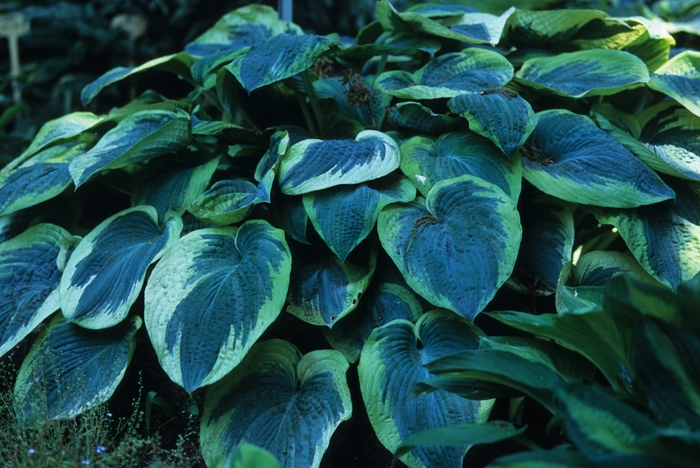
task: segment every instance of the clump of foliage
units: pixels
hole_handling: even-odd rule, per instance
[[[695,319],[700,265],[700,109],[697,104],[699,51],[686,50],[669,59],[675,38],[645,17],[616,18],[597,10],[533,11],[511,8],[496,16],[458,5],[417,5],[401,13],[385,0],[376,3],[376,21],[362,29],[352,44],[303,32],[299,26],[279,20],[273,9],[255,4],[231,12],[180,51],[130,68],[115,68],[84,88],[81,97],[86,106],[106,87],[137,74],[169,71],[191,86],[187,96],[167,96],[151,90],[104,115],[78,111],[47,123],[25,151],[0,172],[0,355],[44,323],[17,376],[13,394],[22,419],[59,420],[72,419],[107,401],[125,376],[137,346],[152,346],[162,371],[189,395],[204,395],[199,444],[207,466],[243,466],[248,458],[293,467],[318,467],[337,427],[363,405],[378,440],[410,467],[460,466],[470,446],[512,438],[534,448],[516,408],[537,403],[565,428],[571,443],[493,461],[502,466],[522,466],[533,461],[572,464],[632,462],[688,464],[698,458],[697,358],[700,349]],[[495,399],[511,399],[510,421],[491,419]],[[358,371],[359,388],[350,388],[346,375],[351,366]]]

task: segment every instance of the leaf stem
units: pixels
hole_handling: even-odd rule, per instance
[[[316,136],[320,136],[313,119],[307,103],[303,94],[299,91],[295,91],[296,98],[299,102],[301,109],[310,132]]]
[[[311,80],[310,75],[308,70],[304,70],[301,74],[304,85],[315,116],[318,127],[322,134],[325,130],[324,119],[322,111],[321,111],[317,96],[315,94]]]
[[[377,68],[376,75],[377,76],[384,72],[386,65],[388,57],[388,55],[386,54],[382,54],[379,61]]]

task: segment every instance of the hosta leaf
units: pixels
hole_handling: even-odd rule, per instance
[[[190,77],[190,66],[194,63],[195,59],[185,52],[168,55],[156,58],[136,67],[116,67],[112,69],[84,87],[81,94],[81,102],[86,107],[100,91],[111,84],[115,83],[135,74],[150,70],[160,70],[174,73],[182,77],[186,78]]]
[[[636,31],[643,31],[642,34],[635,38],[631,43],[627,43],[622,49],[641,58],[645,63],[650,71],[655,71],[667,62],[671,48],[677,43],[666,26],[655,19],[651,19],[641,16],[625,17],[615,19],[622,20]]]
[[[282,192],[289,195],[298,195],[339,185],[356,184],[383,177],[398,168],[400,163],[399,147],[391,137],[378,131],[366,130],[357,135],[355,140],[325,140],[307,139],[293,145],[288,150],[280,164],[279,181]]]
[[[458,445],[471,447],[472,445],[494,443],[521,434],[525,431],[526,427],[516,429],[512,424],[502,421],[492,421],[480,424],[468,423],[430,429],[416,434],[403,441],[397,449],[395,456],[399,457],[404,454],[410,452],[415,446],[432,444],[443,445]]]
[[[85,328],[102,329],[116,325],[127,317],[130,308],[140,294],[149,265],[153,263],[179,238],[182,228],[182,220],[176,215],[167,217],[163,228],[159,224],[156,209],[150,206],[137,206],[118,213],[105,220],[88,234],[78,245],[67,264],[60,283],[61,309],[66,319]]]
[[[657,429],[653,422],[640,412],[624,403],[598,386],[587,385],[578,383],[563,384],[555,393],[560,404],[562,417],[569,436],[586,455],[593,458],[607,452],[639,453],[652,448]]]
[[[529,46],[544,47],[569,42],[588,23],[595,20],[601,21],[610,18],[607,13],[595,10],[567,9],[532,11],[519,4],[519,8],[509,17],[506,28],[508,41],[519,46]],[[541,2],[537,1],[538,7]]]
[[[114,128],[106,133],[94,147],[84,154],[74,159],[70,164],[69,169],[76,186],[79,187],[94,175],[105,170],[123,167],[136,162],[144,162],[157,156],[178,151],[186,146],[190,141],[189,116],[182,111],[174,112],[159,110],[145,110],[130,115],[125,118]]]
[[[23,162],[28,158],[38,153],[50,145],[62,142],[66,140],[74,138],[84,131],[96,125],[104,119],[101,117],[89,112],[75,112],[50,121],[43,125],[28,148],[14,161],[7,164],[6,169],[15,167]]]
[[[266,143],[270,135],[270,131],[256,131],[233,123],[216,120],[201,120],[192,126],[192,135],[216,136],[224,142],[234,145],[243,144],[262,145]]]
[[[240,227],[200,229],[184,236],[170,248],[152,272],[145,291],[145,324],[161,365],[172,380],[182,386],[189,392],[219,380],[238,364],[260,335],[278,316],[283,306],[289,283],[291,257],[283,232],[262,221],[247,221]]]
[[[390,123],[394,126],[425,134],[433,134],[437,135],[461,129],[465,124],[461,119],[441,114],[437,114],[428,108],[417,102],[402,102],[388,109],[388,118]]]
[[[309,217],[316,230],[333,252],[344,262],[349,254],[372,230],[383,207],[393,202],[411,202],[415,197],[416,190],[412,183],[400,174],[392,174],[384,178],[357,185],[335,187],[321,191],[312,192],[303,196],[303,203]]]
[[[556,291],[556,310],[560,314],[588,312],[594,310],[599,310],[603,305],[606,286],[614,276],[624,274],[645,282],[658,284],[642,267],[632,256],[612,251],[594,251],[585,254],[580,257],[576,265],[570,263],[564,266],[561,270]]]
[[[18,167],[10,169],[9,165],[0,172],[0,215],[12,213],[25,208],[33,206],[50,199],[62,193],[72,182],[69,170],[69,165],[72,160],[84,153],[80,145],[68,143],[53,146],[39,152]]]
[[[478,48],[470,48],[458,53],[448,53],[432,60],[423,67],[414,73],[403,71],[391,71],[383,73],[377,77],[375,84],[380,90],[398,98],[414,100],[449,98],[466,93],[476,93],[487,89],[501,87],[510,81],[513,75],[513,66],[500,54],[490,50]]]
[[[304,207],[302,196],[287,196],[281,195],[273,206],[273,210],[275,210],[275,216],[281,227],[288,236],[299,243],[310,245],[310,243],[306,237],[307,227],[309,219]]]
[[[332,329],[324,329],[324,335],[333,348],[341,352],[350,363],[356,362],[367,339],[373,330],[396,319],[403,319],[415,323],[423,312],[421,303],[411,290],[403,285],[387,282],[377,284],[362,300],[356,311],[335,324]]]
[[[185,50],[189,53],[196,56],[205,56],[224,51],[236,50],[250,46],[263,39],[280,33],[301,34],[302,30],[295,24],[280,20],[278,12],[272,7],[265,5],[254,4],[239,8],[225,15],[212,27],[193,41],[187,44]]]
[[[487,420],[493,401],[473,401],[442,391],[411,397],[415,384],[432,376],[425,368],[425,364],[438,358],[461,351],[478,348],[479,331],[462,319],[445,311],[436,311],[424,314],[415,325],[405,320],[396,320],[374,330],[364,346],[358,369],[361,390],[370,421],[379,439],[386,448],[394,452],[405,439],[423,430],[463,423],[482,423]],[[400,458],[411,468],[461,466],[462,460],[468,448],[468,444],[455,446],[434,445],[420,446]]]
[[[497,390],[491,396],[498,396],[502,392],[504,397],[519,396],[523,394],[531,397],[551,411],[555,410],[552,402],[553,390],[560,381],[558,375],[549,367],[536,359],[527,359],[512,352],[499,349],[474,349],[458,352],[435,359],[426,365],[427,370],[435,374],[450,374],[427,379],[416,386],[415,393],[424,393],[445,388],[458,389],[462,380],[462,387],[474,387],[473,381],[484,381],[490,385],[486,389],[490,391]],[[521,392],[515,395],[510,395],[502,390],[505,386]]]
[[[70,251],[77,240],[62,228],[51,224],[41,224],[32,227],[20,235],[0,244],[0,357],[8,352],[46,318],[60,307],[58,288],[62,271]]]
[[[672,102],[665,101],[648,108],[639,114],[639,122],[642,127],[639,139],[652,154],[651,158],[640,153],[640,158],[652,168],[675,176],[691,180],[700,180],[700,118],[687,109],[683,108]],[[655,158],[661,163],[648,160]]]
[[[673,198],[673,191],[653,172],[616,140],[594,125],[587,117],[562,110],[551,110],[538,113],[538,123],[529,140],[521,150],[524,177],[537,188],[550,195],[567,201],[597,206],[626,208],[655,203]]]
[[[232,464],[232,468],[281,468],[282,466],[276,458],[271,453],[264,449],[248,443],[242,442],[237,445],[231,456]]]
[[[488,315],[512,327],[551,339],[566,348],[579,353],[596,365],[615,388],[619,388],[618,375],[621,363],[630,369],[630,361],[629,338],[625,333],[630,330],[622,330],[609,313],[599,310],[585,313],[560,315],[552,314],[533,315],[528,313],[507,311],[499,312],[490,312]]]
[[[424,206],[418,203],[389,205],[380,214],[378,225],[379,237],[384,248],[397,266],[411,288],[435,305],[452,310],[471,320],[484,308],[512,272],[522,234],[518,213],[512,199],[496,186],[471,176],[462,176],[437,182],[429,192]]]
[[[33,420],[72,419],[83,412],[106,401],[111,397],[124,375],[135,348],[137,332],[142,324],[141,318],[134,315],[127,326],[114,330],[88,330],[67,322],[60,313],[42,330],[24,361],[16,380],[14,392],[23,420]]]
[[[692,278],[700,269],[700,183],[677,180],[671,185],[676,193],[676,200],[629,210],[600,209],[593,212],[601,224],[611,224],[617,229],[634,256],[649,274],[662,283],[675,289],[679,284]]]
[[[332,328],[336,321],[348,314],[356,308],[362,295],[366,291],[375,269],[377,252],[374,245],[368,249],[358,249],[343,263],[337,256],[321,251],[317,247],[300,245],[294,249],[295,262],[293,266],[289,291],[287,311],[304,321],[316,325],[321,325]]]
[[[610,279],[606,286],[603,307],[621,321],[633,325],[637,325],[642,317],[651,317],[677,325],[681,325],[691,315],[685,314],[678,296],[675,291],[650,277],[648,273],[644,272],[640,279],[632,274],[616,275]]]
[[[689,427],[696,431],[700,426],[700,397],[698,393],[700,386],[700,339],[690,331],[660,322],[645,319],[636,336],[635,363],[639,380],[644,387],[649,406],[657,417],[666,424],[672,427]]]
[[[454,5],[439,6],[429,5],[425,6],[419,5],[402,13],[397,12],[388,0],[380,0],[376,6],[376,14],[379,21],[385,29],[405,30],[421,36],[435,36],[470,43],[497,45],[499,41],[507,19],[513,13],[514,8],[508,10],[499,17],[472,9],[452,10],[449,14],[450,18],[446,25],[434,19],[447,14],[446,7],[458,7]],[[443,8],[439,14],[434,8]]]
[[[448,106],[453,113],[461,115],[469,121],[469,129],[492,140],[506,155],[510,155],[525,142],[537,123],[536,115],[528,103],[516,93],[506,88],[497,88],[474,94],[464,94],[454,97],[448,102]]]
[[[208,390],[205,399],[201,436],[204,458],[209,466],[229,466],[233,450],[242,442],[249,442],[265,448],[288,468],[318,468],[333,433],[341,422],[350,418],[352,411],[352,401],[346,379],[347,363],[339,352],[330,350],[316,350],[303,356],[295,346],[285,341],[273,339],[255,345],[240,365],[231,373]]]
[[[323,36],[311,35],[292,35],[284,33],[268,38],[256,40],[247,53],[236,58],[231,64],[226,67],[237,79],[246,91],[250,92],[256,89],[282,80],[291,77],[312,67],[315,61],[328,51],[339,48],[339,44]]]
[[[256,203],[269,203],[269,197],[251,182],[244,180],[223,180],[216,183],[192,203],[188,210],[200,220],[215,226],[223,226],[236,223],[246,218]]]
[[[404,140],[401,145],[401,170],[416,186],[423,196],[427,196],[432,187],[440,181],[465,175],[472,175],[496,185],[514,200],[518,199],[521,188],[521,166],[519,158],[515,155],[508,158],[488,140],[470,131],[444,134],[435,140],[418,136]]]
[[[574,238],[574,227],[573,208],[571,204],[538,192],[533,189],[522,195],[519,211],[521,218],[523,236],[513,274],[509,279],[508,285],[525,294],[550,295],[555,292],[558,283],[560,270],[571,260]]]
[[[131,199],[132,205],[150,205],[156,208],[159,220],[164,220],[167,212],[171,211],[181,216],[187,209],[204,191],[219,163],[220,158],[215,158],[204,164],[190,168],[173,170],[162,173],[140,185],[133,193]]]
[[[590,464],[589,460],[581,453],[572,449],[569,444],[560,444],[549,450],[536,450],[519,452],[497,458],[491,462],[489,466],[495,468],[552,468],[583,467]],[[636,463],[635,466],[639,468],[645,468]]]
[[[43,203],[5,215],[0,216],[0,243],[11,239],[22,233],[30,227],[40,223],[47,223],[60,224],[75,221],[76,214],[69,205],[68,201],[60,197],[56,197]]]
[[[649,81],[649,74],[646,66],[642,60],[627,52],[616,50],[597,49],[563,53],[550,57],[537,57],[527,60],[516,74],[518,82],[538,90],[550,92],[558,95],[579,98],[587,96],[602,96],[614,94],[626,89]]]
[[[700,104],[697,99],[700,94],[700,52],[692,50],[687,50],[672,58],[653,73],[649,82],[649,86],[653,89],[661,92],[673,98],[697,116],[700,116]]]

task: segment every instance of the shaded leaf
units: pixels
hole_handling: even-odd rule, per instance
[[[397,127],[404,128],[419,133],[441,135],[441,134],[458,130],[465,125],[460,119],[441,114],[437,114],[428,108],[417,102],[402,102],[388,109],[388,119],[391,124]]]
[[[263,203],[269,203],[269,198],[259,187],[246,180],[223,180],[216,183],[202,194],[189,206],[188,211],[201,220],[209,224],[217,226],[223,226],[237,223],[245,219],[256,204]]]

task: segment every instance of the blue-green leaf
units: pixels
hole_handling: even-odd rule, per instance
[[[454,97],[448,102],[448,106],[452,112],[460,115],[469,121],[469,129],[492,140],[506,155],[510,155],[525,142],[536,126],[537,118],[529,103],[509,88],[495,88],[475,94],[464,94]]]
[[[303,196],[304,207],[315,229],[334,253],[335,253],[343,263],[349,254],[372,230],[383,207],[393,202],[411,202],[415,197],[416,190],[412,183],[400,174],[392,174],[384,178],[357,185],[335,187],[321,191],[312,192]]]
[[[356,184],[383,177],[398,168],[400,163],[400,154],[398,144],[389,136],[378,131],[366,130],[359,133],[354,140],[325,140],[307,139],[291,146],[281,161],[279,173],[279,181],[282,192],[289,195],[298,195],[339,185]]]
[[[71,161],[84,153],[80,145],[68,143],[49,147],[35,155],[16,168],[6,167],[0,172],[0,215],[12,213],[25,208],[33,206],[50,199],[62,193],[72,182],[69,167]]]
[[[627,210],[617,209],[598,209],[593,212],[601,224],[611,224],[617,229],[634,256],[649,274],[662,283],[675,289],[679,284],[690,279],[700,271],[700,183],[678,180],[669,181],[676,194],[676,200]]]
[[[237,9],[224,15],[216,24],[187,45],[185,49],[188,53],[197,56],[209,56],[216,53],[237,50],[250,46],[261,40],[280,33],[302,34],[302,30],[295,24],[280,20],[278,13],[274,8],[266,5],[252,4]]]
[[[308,216],[304,208],[302,196],[288,196],[280,195],[273,206],[275,212],[275,216],[281,227],[290,238],[300,243],[310,245],[310,243],[306,237],[308,222]]]
[[[544,91],[563,96],[578,98],[589,96],[602,96],[615,94],[623,90],[649,82],[649,74],[645,63],[633,54],[619,50],[603,49],[594,49],[565,53],[561,53],[551,57],[537,57],[527,60],[516,74],[517,81],[539,91]]]
[[[61,274],[70,251],[78,239],[71,237],[69,233],[62,228],[51,224],[41,224],[32,227],[20,235],[0,244],[0,356],[4,355],[25,337],[40,323],[60,307],[59,294],[58,290]]]
[[[358,249],[344,262],[329,252],[314,246],[299,245],[294,250],[294,261],[286,311],[311,324],[325,326],[332,328],[336,321],[348,314],[356,308],[362,295],[367,289],[375,269],[377,252],[375,244],[367,249]]]
[[[419,396],[412,396],[414,385],[433,376],[424,366],[435,359],[461,351],[477,348],[480,331],[464,320],[448,312],[435,310],[424,314],[415,325],[405,320],[395,320],[373,331],[363,349],[358,370],[362,395],[370,421],[380,441],[390,451],[395,452],[402,441],[423,430],[457,424],[486,422],[494,400],[480,401],[468,400],[441,390]],[[400,458],[411,468],[426,467],[436,468],[460,466],[469,445],[454,446],[431,445],[418,447]]]
[[[102,329],[116,325],[127,317],[130,308],[141,292],[148,267],[162,256],[165,250],[179,238],[182,228],[181,218],[176,215],[166,218],[164,227],[160,226],[155,208],[150,206],[137,206],[118,213],[108,218],[90,232],[78,245],[67,264],[60,283],[61,309],[66,319],[83,327],[93,329]]]
[[[389,205],[379,214],[378,229],[382,245],[399,269],[410,287],[434,305],[452,310],[471,320],[482,310],[512,273],[522,235],[518,212],[512,199],[495,185],[471,176],[463,176],[437,182],[429,192],[424,206],[419,203]]]
[[[278,316],[284,303],[289,283],[291,256],[282,231],[274,228],[264,221],[247,221],[240,227],[200,229],[184,236],[169,249],[151,273],[145,292],[145,324],[161,365],[172,380],[190,392],[219,380],[238,364],[262,333]]]
[[[461,119],[441,114],[437,114],[428,108],[417,102],[402,102],[388,109],[388,120],[393,125],[400,128],[404,128],[418,133],[440,135],[447,132],[456,131],[464,127],[465,123]]]
[[[116,67],[112,69],[84,87],[81,94],[81,102],[86,107],[101,90],[109,85],[141,72],[149,70],[158,70],[167,71],[175,73],[181,77],[190,77],[190,67],[194,63],[195,59],[185,52],[168,55],[156,58],[136,67]]]
[[[204,458],[208,466],[238,466],[233,462],[235,450],[243,442],[253,443],[267,450],[278,459],[285,468],[318,468],[334,431],[341,422],[350,418],[352,411],[352,401],[346,379],[347,363],[339,352],[330,350],[316,350],[303,356],[295,346],[285,341],[273,339],[255,345],[237,368],[223,379],[210,387],[205,396],[201,441]]]
[[[136,333],[142,325],[141,317],[134,316],[126,327],[116,330],[88,330],[67,322],[60,313],[40,333],[20,369],[13,392],[21,410],[21,419],[38,421],[58,419],[72,419],[83,412],[108,400],[112,395],[124,376],[136,345]]]
[[[77,188],[94,175],[105,170],[123,167],[136,162],[144,162],[157,156],[178,151],[186,146],[190,139],[190,128],[189,115],[181,111],[174,112],[162,110],[146,110],[131,114],[125,118],[114,128],[106,133],[94,147],[84,154],[76,158],[70,163],[69,170]]]
[[[252,45],[248,52],[236,58],[231,64],[226,67],[237,79],[248,93],[256,89],[282,80],[291,77],[312,67],[315,61],[328,51],[339,48],[339,44],[332,40],[322,36],[314,35],[299,35],[281,34],[272,37],[259,40]]]
[[[673,98],[685,107],[696,116],[700,116],[700,104],[697,99],[700,94],[700,52],[692,50],[686,50],[677,55],[672,58],[653,73],[649,82],[649,87],[653,89],[661,92]]]
[[[522,196],[519,211],[521,218],[523,236],[513,274],[508,281],[508,285],[523,293],[546,296],[555,292],[558,283],[560,271],[571,260],[574,240],[574,229],[573,206],[569,203],[549,196],[535,190],[529,190]]]
[[[333,348],[341,352],[350,363],[356,362],[359,358],[363,346],[373,330],[396,319],[403,319],[415,323],[424,311],[421,302],[407,286],[388,282],[382,282],[373,287],[370,292],[365,295],[356,311],[335,324],[332,329],[323,329],[324,335]]]
[[[500,54],[490,50],[478,48],[469,48],[459,53],[448,53],[432,60],[423,67],[414,73],[403,71],[388,71],[378,76],[375,85],[382,91],[396,97],[413,100],[449,98],[466,93],[475,93],[488,89],[501,87],[510,81],[513,75],[513,66]]]
[[[215,226],[223,226],[233,224],[244,220],[257,203],[269,203],[268,195],[262,191],[252,183],[246,180],[223,180],[216,183],[209,189],[203,193],[189,206],[188,211],[202,221]]]
[[[506,30],[509,42],[522,46],[546,47],[571,41],[581,29],[589,23],[596,20],[602,23],[610,18],[608,14],[602,11],[595,10],[565,9],[534,11],[522,5],[509,17]],[[537,5],[540,6],[542,0],[536,0]]]
[[[439,181],[469,174],[496,185],[514,200],[518,199],[521,188],[521,167],[520,158],[516,155],[507,157],[488,140],[472,132],[467,131],[444,134],[435,140],[418,136],[404,140],[400,147],[402,156],[401,170],[416,186],[423,196],[427,196],[432,187]]]
[[[43,125],[28,148],[22,154],[17,160],[11,162],[5,167],[9,169],[15,167],[23,162],[28,158],[36,154],[50,145],[62,142],[77,137],[80,133],[93,127],[103,120],[103,117],[94,114],[89,112],[74,112],[48,122]]]
[[[589,118],[563,110],[551,110],[538,113],[538,123],[529,140],[521,149],[524,177],[537,188],[550,195],[567,201],[597,206],[626,208],[656,203],[673,198],[675,194],[660,178],[615,139],[594,125]]]
[[[276,458],[268,451],[262,448],[245,442],[242,442],[237,445],[231,456],[232,464],[232,468],[282,468],[282,466]]]
[[[391,96],[373,88],[374,76],[363,76],[354,83],[350,81],[346,82],[340,78],[332,78],[320,79],[313,82],[313,89],[319,99],[332,99],[336,104],[341,114],[357,121],[366,128],[380,128],[387,108],[391,100]],[[351,89],[364,87],[366,88],[367,101],[358,105],[356,101],[350,102],[349,98]]]
[[[664,101],[656,105],[649,107],[638,115],[639,123],[642,128],[638,137],[650,156],[642,152],[637,153],[642,160],[652,168],[677,177],[696,181],[700,180],[700,118],[689,110],[671,101]]]
[[[215,158],[210,161],[199,166],[183,169],[175,169],[162,173],[140,185],[133,193],[131,199],[132,205],[150,205],[156,208],[159,220],[164,220],[167,212],[171,211],[181,216],[187,209],[202,193],[209,183],[211,178],[219,163],[220,158]]]

